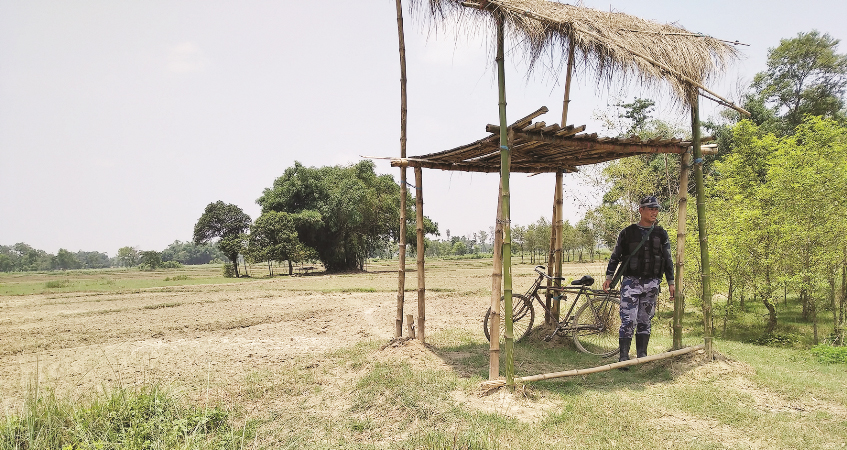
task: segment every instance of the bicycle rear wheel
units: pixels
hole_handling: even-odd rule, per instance
[[[517,294],[512,294],[512,310],[513,332],[514,341],[517,342],[524,338],[531,330],[534,320],[534,311],[532,301],[523,295]],[[503,296],[500,300],[500,332],[499,341],[503,344],[505,333],[505,301]],[[490,341],[490,327],[489,322],[491,315],[491,308],[489,307],[485,315],[484,324],[484,331],[486,339]]]
[[[607,357],[617,353],[619,346],[619,331],[621,322],[620,317],[620,300],[617,295],[603,293],[589,299],[578,311],[575,316],[574,344],[581,352],[603,357]]]

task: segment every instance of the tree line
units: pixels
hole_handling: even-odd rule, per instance
[[[145,269],[176,267],[183,265],[204,264],[227,261],[227,259],[219,249],[211,245],[198,245],[191,242],[182,242],[177,240],[161,251],[143,250],[130,246],[122,247],[114,257],[110,257],[107,253],[94,251],[83,251],[71,252],[61,247],[55,255],[40,249],[36,249],[25,243],[18,243],[10,246],[0,245],[0,272],[54,271],[58,270],[95,269],[118,267],[139,267]]]

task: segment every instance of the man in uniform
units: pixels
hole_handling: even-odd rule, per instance
[[[640,219],[638,223],[628,226],[619,234],[616,245],[610,257],[606,273],[606,280],[603,286],[604,290],[608,290],[614,277],[618,265],[622,263],[621,300],[620,308],[621,324],[619,333],[620,361],[628,360],[633,334],[635,334],[637,358],[646,357],[651,329],[651,321],[655,314],[656,302],[659,293],[662,274],[666,277],[671,298],[675,295],[674,275],[668,234],[661,226],[657,225],[657,216],[660,206],[655,196],[650,196],[641,200],[639,209]]]

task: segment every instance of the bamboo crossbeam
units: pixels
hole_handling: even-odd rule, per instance
[[[549,112],[549,110],[546,106],[542,106],[537,110],[513,123],[508,127],[515,129],[521,129],[530,123],[534,119],[539,116]]]
[[[542,121],[538,122],[536,122],[528,126],[523,128],[521,131],[527,132],[530,131],[535,131],[540,129],[546,127],[546,123]]]
[[[565,371],[515,378],[515,383],[526,383],[557,378],[586,375],[593,373],[597,373],[650,362],[665,359],[705,349],[705,344],[701,344],[693,346],[640,358],[632,359],[586,369],[576,369]],[[505,386],[505,380],[492,380],[481,383],[482,387],[488,389],[494,389]]]

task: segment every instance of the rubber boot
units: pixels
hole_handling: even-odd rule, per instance
[[[625,361],[629,360],[629,353],[631,346],[632,338],[619,338],[619,350],[620,352],[619,361]],[[625,371],[629,370],[629,367],[622,367],[618,369]]]
[[[636,344],[637,358],[642,358],[647,356],[647,349],[650,337],[650,334],[636,334],[635,336]]]

